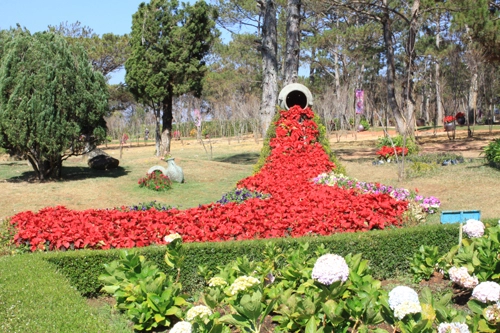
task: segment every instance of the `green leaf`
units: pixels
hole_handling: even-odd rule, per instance
[[[239,327],[249,328],[251,327],[246,318],[240,315],[234,314],[235,315],[231,314],[230,315],[226,315],[222,316],[219,320],[220,322]]]
[[[305,329],[305,333],[315,333],[317,332],[316,327],[317,327],[316,323],[315,318],[313,315],[308,321]]]
[[[258,291],[251,294],[253,295],[245,294],[241,299],[240,304],[241,314],[253,321],[257,320],[261,314],[261,302],[262,294]]]

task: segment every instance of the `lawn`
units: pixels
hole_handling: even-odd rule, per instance
[[[25,161],[0,161],[0,182],[3,191],[0,200],[0,218],[4,219],[24,210],[36,211],[47,206],[63,205],[72,209],[107,208],[132,205],[142,202],[156,201],[182,209],[216,201],[226,192],[232,189],[238,180],[252,174],[262,143],[257,144],[250,138],[239,142],[219,139],[204,143],[207,150],[195,140],[173,141],[172,152],[177,164],[184,169],[186,184],[176,184],[170,192],[159,193],[139,188],[137,182],[151,166],[165,163],[153,155],[154,146],[134,143],[123,150],[119,169],[102,172],[89,170],[81,157],[69,159],[63,166],[64,180],[40,183],[33,180],[30,168]],[[119,315],[115,316],[106,302],[87,302],[76,293],[64,278],[51,270],[45,262],[36,259],[39,255],[0,256],[0,330],[7,332],[54,332],[56,327],[59,332],[133,332]],[[460,210],[479,209],[485,218],[500,218],[500,210],[495,203],[500,190],[495,185],[500,178],[499,172],[485,165],[479,154],[479,150],[461,164],[437,168],[433,172],[423,176],[398,180],[400,164],[373,165],[374,138],[364,140],[361,134],[356,138],[331,139],[332,148],[345,166],[348,175],[363,180],[413,189],[417,188],[422,195],[439,197],[443,210]],[[106,150],[111,156],[118,157],[121,151],[115,146],[109,146]],[[55,285],[60,292],[56,293],[50,292]],[[455,142],[455,146],[460,146],[460,140],[467,140],[459,138]],[[448,138],[442,137],[443,145],[449,142]],[[489,141],[491,136],[483,140],[485,144]]]

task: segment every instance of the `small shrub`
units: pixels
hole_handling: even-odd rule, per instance
[[[430,163],[415,161],[417,162],[414,162],[409,165],[408,174],[409,177],[420,177],[426,175],[435,171],[438,167],[439,166],[435,163]]]
[[[154,171],[138,181],[139,187],[145,187],[152,190],[157,191],[166,191],[172,188],[172,184],[171,180],[160,171]]]
[[[376,153],[379,157],[379,158],[384,160],[388,160],[392,157],[397,156],[402,156],[404,153],[405,157],[408,153],[408,149],[400,146],[393,146],[395,147],[387,146],[382,146]]]
[[[107,272],[98,278],[105,284],[102,290],[107,293],[113,295],[117,302],[116,307],[124,313],[128,319],[134,323],[134,329],[140,331],[145,330],[149,331],[154,328],[170,326],[172,321],[178,320],[181,316],[181,306],[187,303],[181,292],[182,288],[179,282],[173,280],[173,275],[167,275],[151,262],[146,260],[145,257],[132,252],[122,251],[120,255],[120,260],[104,265]]]
[[[365,118],[361,118],[360,120],[360,124],[364,127],[365,130],[368,130],[370,127],[370,123]]]
[[[406,147],[408,150],[408,155],[411,155],[417,153],[419,149],[417,144],[414,140],[414,139],[407,137],[405,141],[403,137],[404,136],[398,135],[394,137],[386,136],[379,138],[377,144],[377,148],[382,148],[383,146],[387,146],[391,147],[393,146]]]
[[[484,154],[485,158],[491,166],[499,167],[500,163],[500,139],[495,139],[495,140],[491,142],[484,148],[483,147],[483,152],[480,154]]]

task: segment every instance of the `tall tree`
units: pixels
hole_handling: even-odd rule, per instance
[[[124,64],[130,53],[129,39],[128,35],[116,35],[112,33],[106,33],[100,36],[92,31],[91,27],[83,26],[78,21],[70,24],[68,22],[62,23],[58,27],[49,26],[49,31],[60,33],[67,38],[68,42],[73,43],[79,43],[85,48],[95,70],[100,71],[105,76],[123,68]]]
[[[133,14],[131,40],[132,53],[125,64],[126,73],[125,80],[130,90],[139,101],[145,104],[154,111],[157,120],[156,133],[156,140],[157,156],[170,152],[173,98],[186,93],[192,93],[197,97],[201,95],[204,78],[207,68],[204,58],[208,54],[211,45],[216,36],[215,23],[216,11],[202,0],[192,5],[184,4],[181,8],[176,0],[151,0],[148,4],[140,3],[137,13]],[[161,133],[159,128],[160,118],[162,122]]]
[[[284,85],[296,82],[298,77],[300,50],[300,43],[301,33],[300,28],[301,16],[300,12],[301,6],[301,0],[288,0],[287,2],[286,37],[285,64],[284,69]]]
[[[85,148],[104,139],[106,130],[103,117],[108,107],[108,96],[105,81],[102,74],[93,70],[86,53],[83,48],[70,46],[62,36],[51,33],[37,33],[33,35],[26,31],[18,34],[7,44],[0,65],[0,146],[20,154],[27,158],[39,179],[60,177],[63,160],[73,155],[77,155],[85,152]]]
[[[260,0],[259,3],[261,7],[263,19],[261,51],[262,59],[262,70],[263,74],[262,95],[260,110],[261,123],[263,136],[264,136],[271,122],[274,115],[278,96],[277,78],[278,72],[277,49],[277,33],[276,10],[276,5],[274,0]]]

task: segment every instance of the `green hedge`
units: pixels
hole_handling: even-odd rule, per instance
[[[203,282],[197,273],[197,266],[206,265],[210,270],[217,272],[217,266],[222,266],[238,257],[246,256],[251,260],[261,260],[263,251],[267,243],[272,242],[284,251],[289,248],[295,248],[298,243],[307,242],[311,243],[311,256],[317,245],[323,244],[330,252],[344,256],[350,253],[362,253],[363,258],[369,260],[375,278],[384,279],[410,274],[409,265],[409,260],[421,245],[438,246],[442,254],[446,253],[453,245],[458,244],[459,230],[459,224],[447,224],[443,225],[424,225],[411,228],[393,229],[366,232],[341,234],[319,237],[288,238],[268,240],[237,241],[214,243],[185,243],[186,256],[181,276],[181,281],[186,292],[198,291]],[[44,253],[42,257],[57,267],[58,271],[66,276],[74,287],[84,296],[97,296],[101,287],[97,277],[104,272],[103,265],[119,258],[119,250],[79,250],[81,251]],[[164,271],[174,273],[164,262],[165,247],[156,246],[152,247],[133,249],[154,262]]]

